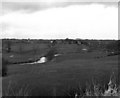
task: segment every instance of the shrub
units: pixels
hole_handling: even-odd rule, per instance
[[[7,41],[6,44],[7,51],[8,53],[11,52],[11,45],[12,45],[11,41]]]
[[[3,58],[2,59],[2,75],[3,77],[7,75],[8,70],[7,66],[9,62]]]
[[[53,59],[55,54],[57,53],[57,49],[55,48],[51,48],[47,53],[45,56],[47,59],[48,60],[52,60]]]

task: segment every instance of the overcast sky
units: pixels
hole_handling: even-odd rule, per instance
[[[0,30],[2,30],[2,33],[0,33],[0,37],[5,38],[24,38],[45,39],[52,39],[71,38],[94,39],[118,39],[118,4],[117,0],[84,0],[84,3],[83,0],[59,0],[59,3],[58,0],[22,0],[2,0],[1,5],[2,3],[2,10],[0,10]]]

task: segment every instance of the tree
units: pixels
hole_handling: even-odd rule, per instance
[[[48,60],[52,60],[53,59],[55,54],[57,53],[57,49],[56,48],[52,48],[47,52],[48,53],[44,56],[47,57]]]
[[[7,51],[8,53],[11,52],[11,47],[12,43],[9,41],[7,41],[6,44]]]

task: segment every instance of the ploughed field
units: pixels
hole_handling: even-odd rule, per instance
[[[4,77],[3,78],[3,91],[6,90],[9,84],[9,81],[15,82],[17,85],[14,86],[17,88],[18,88],[23,85],[28,85],[31,90],[31,95],[38,96],[49,95],[47,96],[60,95],[65,95],[68,90],[72,87],[78,87],[79,84],[82,87],[84,87],[86,83],[87,82],[91,81],[94,78],[100,82],[98,83],[104,84],[108,82],[109,82],[110,76],[112,73],[114,71],[117,77],[118,69],[118,55],[112,56],[106,56],[105,52],[95,51],[94,52],[78,53],[69,53],[60,55],[57,57],[56,57],[51,61],[41,64],[22,64],[24,65],[18,64],[12,64],[8,65],[8,76]],[[32,54],[15,54],[14,52],[14,57],[10,58],[8,57],[13,54],[11,53],[7,54],[4,54],[5,57],[11,61],[17,61],[33,58]],[[43,55],[41,54],[39,55],[35,55],[36,58],[40,57]]]

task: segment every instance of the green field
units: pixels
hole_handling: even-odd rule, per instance
[[[118,79],[118,55],[116,55],[108,56],[106,51],[104,42],[103,41],[101,45],[97,44],[97,41],[89,46],[84,44],[79,45],[75,44],[67,44],[65,43],[57,44],[51,47],[49,43],[24,43],[20,42],[18,43],[13,41],[14,43],[13,42],[11,46],[11,50],[10,52],[6,52],[7,42],[3,44],[3,50],[1,54],[0,55],[1,60],[3,58],[2,57],[9,62],[7,76],[2,78],[3,93],[7,91],[10,82],[12,81],[14,90],[15,91],[21,87],[24,86],[28,86],[31,91],[30,95],[37,96],[53,96],[58,95],[62,96],[66,95],[67,91],[68,91],[72,88],[76,88],[81,85],[81,89],[85,87],[87,82],[89,82],[89,83],[94,79],[100,83],[102,85],[108,84],[111,74],[114,72],[117,79]],[[56,49],[53,51],[57,51],[57,53],[62,55],[60,55],[52,58],[52,60],[42,64],[32,64],[22,63],[30,60],[35,61],[39,59],[43,56],[47,54],[52,49]],[[81,49],[85,48],[89,50],[88,51],[84,51]],[[111,47],[110,45],[111,50],[113,51]]]
[[[118,61],[117,56],[106,57],[97,59],[98,58],[95,58],[97,53],[86,53],[88,54],[82,53],[84,54],[78,53],[72,53],[74,54],[70,54],[62,55],[56,58],[55,59],[53,62],[48,62],[44,64],[37,64],[29,65],[31,64],[19,65],[9,65],[8,69],[8,76],[4,78],[3,79],[3,89],[6,89],[7,86],[9,81],[11,80],[14,82],[16,82],[18,87],[21,85],[26,84],[30,86],[31,89],[32,87],[32,95],[36,95],[40,96],[45,95],[53,95],[54,92],[56,92],[56,95],[64,95],[65,91],[66,91],[71,87],[75,87],[79,85],[84,86],[86,82],[91,80],[91,79],[95,77],[101,83],[107,83],[109,80],[110,76],[113,71],[117,74],[118,66]]]

